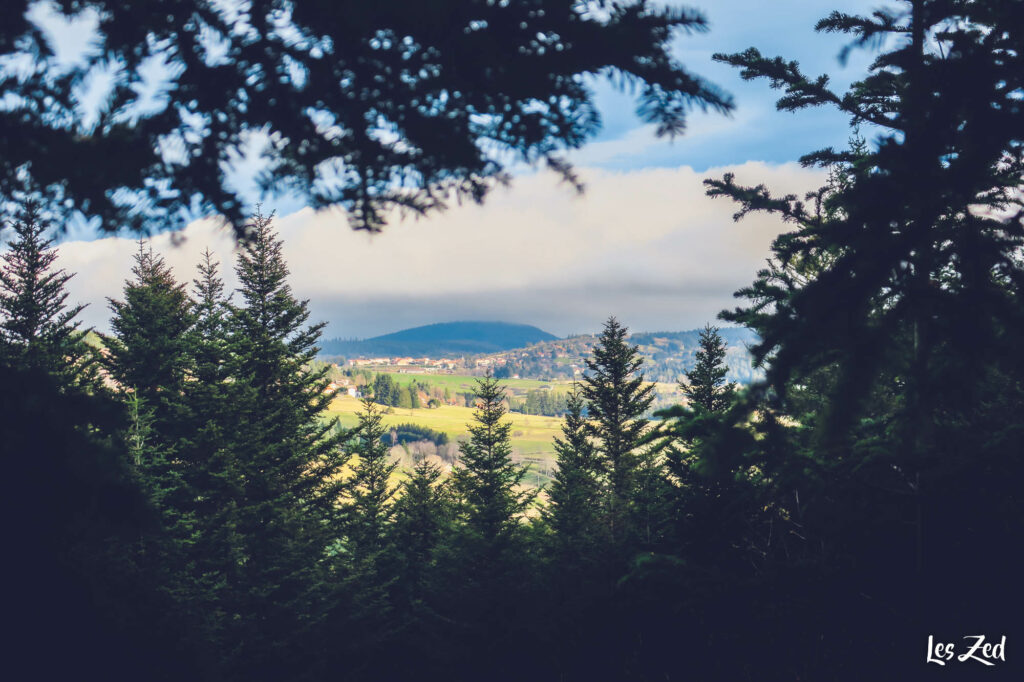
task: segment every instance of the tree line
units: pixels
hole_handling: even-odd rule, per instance
[[[141,242],[120,298],[110,300],[111,330],[99,350],[89,346],[75,319],[81,307],[66,307],[68,273],[55,268],[56,254],[37,208],[28,206],[13,227],[17,236],[2,259],[4,365],[48,381],[56,399],[68,397],[113,408],[107,422],[74,411],[62,415],[66,429],[82,441],[84,458],[105,447],[148,523],[125,535],[110,527],[101,547],[80,540],[62,560],[92,579],[116,566],[118,580],[97,590],[117,606],[118,618],[95,614],[112,633],[143,625],[149,645],[168,657],[156,677],[186,674],[219,679],[321,678],[332,671],[344,678],[388,678],[452,668],[464,676],[494,675],[492,656],[504,638],[524,627],[543,661],[543,635],[524,608],[543,605],[549,560],[562,577],[586,578],[598,584],[615,573],[591,574],[589,566],[620,567],[631,547],[653,542],[651,512],[664,488],[645,489],[658,475],[657,448],[639,449],[652,389],[637,372],[640,362],[621,325],[610,319],[590,367],[593,373],[570,398],[564,438],[558,441],[559,473],[545,503],[522,484],[528,469],[513,462],[505,391],[492,375],[478,380],[474,421],[450,476],[424,459],[400,483],[388,452],[394,430],[384,426],[376,403],[365,399],[357,427],[344,429],[327,416],[327,367],[312,362],[322,325],[308,324],[307,304],[291,295],[286,264],[269,218],[256,214],[235,265],[240,287],[229,296],[210,252],[205,253],[190,287],[178,281],[159,253]],[[396,646],[411,657],[378,660]],[[427,661],[412,655],[422,647],[433,650]],[[595,416],[591,425],[581,416],[586,404]],[[125,580],[139,593],[121,591]]]

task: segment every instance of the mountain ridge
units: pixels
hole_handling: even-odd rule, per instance
[[[368,356],[415,356],[448,357],[493,353],[527,346],[543,341],[557,340],[558,337],[532,325],[495,321],[455,321],[436,323],[409,328],[371,338],[354,340],[334,339],[324,341],[320,355],[338,355],[347,357]]]

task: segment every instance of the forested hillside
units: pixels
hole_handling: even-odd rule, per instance
[[[567,338],[537,343],[530,347],[492,354],[484,358],[500,377],[518,376],[522,378],[571,380],[585,373],[586,361],[598,341],[598,335],[575,335]],[[629,341],[638,347],[645,363],[645,374],[649,381],[677,384],[694,365],[699,347],[700,329],[677,332],[644,332],[630,334]],[[726,344],[727,352],[724,361],[728,371],[728,381],[746,385],[763,376],[763,372],[754,367],[749,347],[757,340],[757,335],[746,328],[727,328],[720,329],[720,335]]]
[[[323,342],[321,353],[327,356],[362,357],[392,357],[401,356],[445,358],[488,353],[522,347],[557,337],[533,326],[500,322],[449,322],[421,326],[363,340],[350,340],[332,339]]]

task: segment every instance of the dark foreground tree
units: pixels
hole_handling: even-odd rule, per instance
[[[78,18],[80,32],[96,20],[100,48],[87,51],[77,64],[49,60],[56,50],[28,0],[15,0],[6,10],[0,33],[0,58],[27,65],[18,77],[0,76],[0,159],[0,200],[6,201],[25,184],[46,191],[56,209],[74,207],[102,218],[105,229],[163,227],[190,206],[216,211],[242,228],[244,202],[234,192],[229,169],[254,141],[267,160],[259,180],[264,189],[296,193],[315,208],[343,204],[356,227],[379,230],[393,206],[421,213],[441,208],[455,196],[479,201],[495,184],[507,181],[506,159],[544,164],[573,178],[560,152],[578,147],[601,127],[590,78],[607,76],[638,92],[638,113],[669,137],[681,132],[690,107],[731,110],[731,99],[677,63],[670,50],[676,33],[705,31],[708,23],[697,12],[641,0],[620,3],[598,2],[448,0],[442,3],[407,0],[386,3],[259,0],[240,7],[211,0],[154,0],[142,6],[104,0],[87,0],[53,5],[57,19]],[[77,94],[81,85],[100,72],[113,77],[113,86],[93,110]],[[149,97],[154,84],[166,98]]]
[[[818,663],[780,657],[776,665],[802,677],[819,677],[845,649],[841,641],[863,641],[894,674],[915,674],[901,652],[912,644],[908,632],[972,621],[1013,625],[1012,607],[1022,596],[1000,549],[1024,532],[1015,482],[1024,474],[1019,453],[1024,373],[1017,341],[1024,331],[1020,250],[1024,242],[1024,206],[1020,194],[1024,149],[1020,132],[1024,117],[1024,6],[1020,2],[912,0],[860,17],[835,12],[818,24],[819,30],[851,34],[854,46],[882,46],[868,76],[845,93],[833,92],[826,77],[807,77],[796,63],[763,56],[755,50],[718,58],[741,68],[744,78],[764,78],[784,92],[778,107],[835,106],[876,139],[871,145],[855,140],[848,151],[823,150],[807,155],[803,163],[830,168],[829,184],[805,198],[772,195],[766,187],[742,187],[730,176],[708,182],[710,193],[736,199],[740,216],[757,210],[775,214],[796,228],[775,240],[773,261],[741,295],[750,303],[722,317],[752,327],[762,339],[753,349],[756,360],[766,363],[769,390],[751,414],[781,414],[776,431],[756,441],[764,456],[756,466],[772,490],[768,506],[780,509],[793,532],[773,533],[773,548],[760,555],[788,568],[778,575],[816,575],[817,590],[779,581],[778,603],[792,610],[786,641],[833,642]],[[845,604],[846,624],[820,622],[816,593]],[[939,606],[929,596],[956,582],[977,586],[970,596],[954,593]],[[852,666],[850,679],[869,668]]]
[[[833,181],[803,201],[794,196],[775,197],[763,186],[751,188],[736,185],[732,176],[708,182],[710,195],[731,197],[742,205],[738,215],[767,210],[798,227],[774,242],[775,260],[753,286],[739,293],[753,303],[724,317],[754,327],[762,337],[753,349],[756,361],[769,360],[768,381],[783,394],[789,384],[830,363],[837,369],[831,393],[835,425],[854,415],[882,374],[895,372],[906,385],[906,412],[920,439],[933,440],[929,413],[972,388],[985,373],[984,362],[1014,356],[1008,344],[1021,323],[1019,249],[1024,239],[1024,207],[1018,190],[1024,166],[1024,147],[1019,132],[1024,116],[1024,102],[1018,97],[1024,64],[1021,3],[913,0],[862,18],[836,12],[818,23],[818,30],[853,34],[853,47],[890,39],[893,49],[880,55],[868,77],[843,95],[828,89],[828,78],[804,76],[796,63],[764,57],[756,50],[716,58],[741,68],[744,79],[764,78],[787,93],[778,103],[785,110],[831,105],[850,115],[852,124],[870,126],[881,135],[875,150],[858,143],[848,151],[822,150],[807,155],[802,162],[832,168]]]
[[[137,476],[113,434],[123,426],[122,407],[108,395],[70,391],[48,372],[0,365],[0,436],[6,471],[0,482],[0,524],[6,544],[5,574],[15,588],[5,598],[5,614],[20,624],[8,636],[3,668],[17,677],[24,674],[44,679],[60,679],[96,670],[109,680],[154,679],[162,680],[203,679],[195,654],[185,645],[195,624],[178,618],[179,607],[137,562],[140,539],[160,540],[159,515],[139,488]],[[54,655],[53,641],[62,641],[61,655]]]

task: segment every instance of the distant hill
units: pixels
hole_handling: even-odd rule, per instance
[[[578,378],[598,339],[597,335],[587,334],[538,343],[529,348],[493,354],[493,360],[503,359],[501,374],[534,379],[566,379]],[[694,366],[696,353],[699,349],[699,330],[668,332],[640,332],[631,334],[628,339],[631,344],[637,345],[644,360],[642,370],[648,380],[675,384]],[[763,372],[753,366],[748,347],[758,339],[749,328],[720,328],[720,334],[726,345],[727,380],[743,384],[747,384],[763,376]]]
[[[428,356],[434,358],[493,353],[528,346],[540,342],[555,340],[557,337],[534,326],[501,322],[479,322],[463,321],[426,325],[363,340],[348,340],[336,339],[325,341],[322,345],[321,355],[328,356],[361,357]]]

